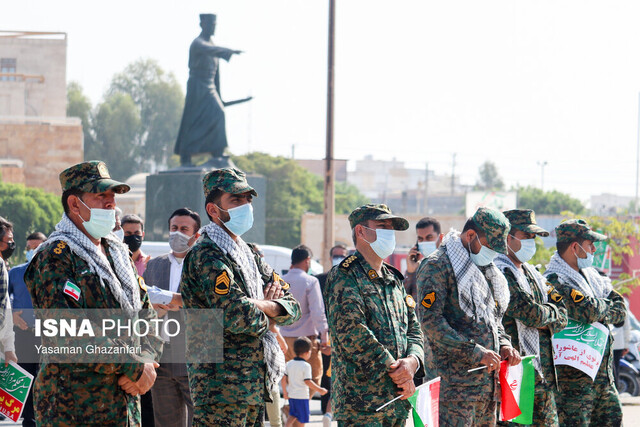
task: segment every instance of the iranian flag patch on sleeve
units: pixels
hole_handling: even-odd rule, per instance
[[[77,301],[79,300],[81,292],[80,288],[76,285],[70,281],[67,281],[65,285],[63,290],[64,294],[68,295]]]

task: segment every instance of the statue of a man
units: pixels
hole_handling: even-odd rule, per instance
[[[246,101],[247,99],[225,103],[221,100],[218,67],[220,58],[228,61],[234,53],[240,55],[241,51],[215,46],[211,38],[215,31],[216,21],[216,14],[200,14],[201,34],[191,43],[189,57],[189,76],[185,103],[183,115],[174,152],[180,156],[182,166],[191,166],[191,156],[196,154],[211,153],[213,157],[221,157],[225,149],[228,145],[226,136],[224,106]]]

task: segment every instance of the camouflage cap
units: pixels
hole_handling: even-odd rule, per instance
[[[480,207],[473,216],[472,220],[484,233],[490,249],[500,253],[507,254],[507,235],[510,229],[510,225],[508,220],[503,213],[496,210],[484,207]]]
[[[409,225],[408,221],[406,219],[393,215],[390,209],[385,204],[367,204],[362,206],[361,206],[352,211],[348,218],[352,229],[358,224],[360,224],[368,220],[380,220],[391,219],[395,230],[403,231],[408,229]]]
[[[203,179],[203,184],[205,197],[207,197],[213,190],[218,189],[224,192],[232,194],[239,194],[249,192],[254,196],[258,196],[257,192],[248,184],[245,173],[235,168],[223,168],[212,171],[206,174]]]
[[[593,231],[587,223],[587,222],[581,219],[570,219],[557,226],[555,230],[558,243],[565,242],[570,242],[580,238],[592,241],[599,241],[606,240],[607,236]]]
[[[105,163],[101,161],[94,160],[77,164],[66,169],[58,176],[63,190],[76,189],[90,193],[101,193],[110,190],[120,194],[128,192],[131,188],[127,184],[111,179],[109,172]]]
[[[529,209],[515,209],[502,212],[509,221],[512,230],[514,229],[522,231],[526,233],[532,233],[544,237],[549,236],[549,232],[537,225],[534,211]]]

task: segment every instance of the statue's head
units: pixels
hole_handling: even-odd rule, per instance
[[[216,21],[216,14],[200,14],[200,25],[204,34],[209,36],[213,35],[215,31]]]

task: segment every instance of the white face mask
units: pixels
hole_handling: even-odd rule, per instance
[[[498,253],[491,249],[481,244],[477,234],[476,233],[476,237],[481,245],[481,248],[478,254],[475,254],[471,251],[469,243],[469,249],[471,260],[478,266],[486,266],[490,264],[494,260]]]
[[[509,247],[514,253],[516,257],[520,262],[524,263],[529,261],[535,255],[536,251],[535,239],[519,239],[514,236],[511,236],[512,238],[520,241],[522,247],[518,251],[514,251],[511,247]]]
[[[381,258],[384,259],[391,255],[394,252],[396,244],[395,239],[395,230],[383,229],[372,229],[368,227],[364,226],[363,227],[376,232],[376,240],[372,242],[365,241],[370,244],[371,249]]]
[[[118,239],[118,240],[123,241],[124,237],[124,232],[122,228],[119,229],[113,232],[114,234]]]
[[[425,257],[426,257],[432,253],[437,249],[435,241],[426,241],[422,242],[418,242],[418,249],[421,254]]]
[[[169,244],[173,252],[180,254],[185,253],[189,250],[190,246],[189,245],[189,241],[191,238],[191,236],[188,236],[178,231],[174,231],[169,233]]]
[[[90,210],[90,218],[86,222],[78,212],[78,216],[82,219],[85,230],[95,239],[101,239],[111,233],[116,224],[115,215],[115,209],[109,209],[89,208],[79,197],[78,199],[81,203]]]
[[[577,258],[577,264],[579,269],[582,269],[591,267],[593,263],[594,257],[593,253],[588,252],[581,247],[583,246],[579,246],[582,251],[586,254],[586,258],[581,258],[574,252]]]

